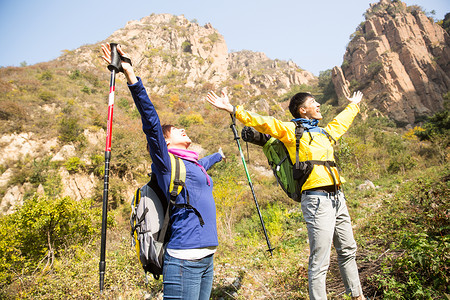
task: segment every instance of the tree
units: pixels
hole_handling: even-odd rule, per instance
[[[444,31],[445,29],[450,36],[450,13],[447,13],[444,18],[445,19],[438,23],[443,27]]]
[[[325,71],[321,71],[319,75],[319,82],[318,84],[320,88],[322,88],[323,92],[323,96],[322,103],[327,101],[328,100],[332,99],[335,103],[337,99],[337,94],[336,94],[334,85],[332,81],[332,76],[331,69],[329,69]]]
[[[75,245],[84,243],[90,240],[97,230],[100,219],[100,209],[92,209],[92,200],[83,200],[77,201],[67,197],[52,199],[46,196],[35,196],[29,199],[14,214],[0,217],[0,282],[7,285],[15,273],[29,273],[38,268],[45,270],[50,269],[54,260],[61,252]]]

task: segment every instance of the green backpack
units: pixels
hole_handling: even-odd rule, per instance
[[[291,198],[296,201],[299,201],[300,196],[299,185],[295,179],[294,181],[293,173],[294,165],[291,161],[289,154],[284,144],[279,140],[275,138],[271,137],[263,146],[263,151],[268,160],[269,164],[278,183],[285,193]]]
[[[285,193],[292,199],[296,201],[301,201],[301,187],[308,177],[312,170],[312,164],[309,169],[301,172],[295,172],[295,166],[291,160],[287,149],[283,143],[279,140],[266,134],[263,134],[250,127],[245,126],[242,130],[241,135],[243,140],[263,147],[263,151],[278,183]],[[297,150],[304,131],[303,125],[299,122],[295,122],[296,126],[296,130]],[[298,163],[298,154],[297,159],[298,167],[301,168],[305,166],[304,162]],[[300,174],[302,178],[298,178]]]
[[[331,171],[331,167],[337,167],[334,161],[322,161],[312,160],[299,162],[299,145],[305,129],[301,122],[294,122],[296,125],[295,133],[296,139],[296,160],[294,164],[290,158],[289,153],[283,142],[266,134],[263,134],[250,127],[245,126],[242,130],[241,135],[243,140],[263,147],[263,151],[278,183],[285,193],[292,199],[299,202],[301,201],[301,188],[311,173],[315,165],[323,165],[327,167],[332,175],[336,187],[336,181]],[[327,134],[330,139],[331,137]]]

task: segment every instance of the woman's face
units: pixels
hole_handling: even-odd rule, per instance
[[[170,133],[169,135],[166,139],[166,141],[168,148],[176,148],[187,149],[191,143],[191,139],[189,138],[185,132],[185,130],[181,128],[171,127]]]

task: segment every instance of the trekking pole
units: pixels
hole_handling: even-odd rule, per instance
[[[240,138],[237,131],[235,121],[235,113],[233,112],[234,113],[230,114],[232,119],[232,123],[230,127],[232,130],[240,153],[241,159],[243,163],[246,174],[250,188],[252,192],[253,197],[256,207],[260,220],[264,233],[268,247],[268,251],[270,252],[271,256],[273,256],[272,251],[273,253],[274,247],[273,249],[269,240],[264,222],[261,213],[258,202],[257,201],[256,196],[250,176],[248,171],[246,162],[239,140]]]
[[[99,269],[100,281],[100,293],[103,293],[105,269],[106,264],[105,260],[106,246],[107,215],[108,194],[109,182],[109,168],[111,156],[112,121],[113,121],[114,96],[115,88],[115,76],[119,71],[121,65],[120,56],[117,51],[117,43],[111,43],[111,62],[108,66],[108,68],[111,72],[110,88],[108,104],[108,114],[106,138],[105,159],[104,182],[103,199],[102,216],[101,239],[101,245]]]

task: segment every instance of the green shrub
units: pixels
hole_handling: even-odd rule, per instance
[[[59,135],[58,137],[61,142],[66,143],[73,142],[77,141],[82,131],[82,127],[78,124],[78,119],[74,117],[65,116],[64,115],[59,124]]]
[[[369,64],[368,69],[369,76],[372,78],[378,74],[383,68],[383,63],[379,61],[377,61]]]
[[[91,163],[91,169],[90,171],[94,173],[96,176],[103,177],[104,175],[104,167],[105,159],[104,155],[95,154],[90,157]]]
[[[188,41],[184,41],[182,44],[182,46],[183,52],[192,53],[192,44]]]
[[[117,102],[117,106],[123,109],[128,112],[131,108],[133,106],[129,104],[131,103],[129,103],[127,98],[122,97],[120,98],[119,98]]]
[[[386,200],[383,210],[377,212],[376,221],[370,219],[368,224],[375,224],[372,234],[388,245],[393,254],[384,259],[381,266],[381,272],[371,277],[370,281],[374,283],[383,294],[385,299],[445,299],[444,293],[450,293],[449,263],[450,259],[450,220],[447,215],[450,210],[450,204],[448,200],[450,196],[450,175],[448,168],[430,170],[418,179],[411,180],[406,184],[402,185],[394,199]]]
[[[322,99],[318,99],[320,103],[324,103],[328,100],[333,100],[332,104],[333,103],[337,103],[337,96],[334,85],[332,81],[332,74],[331,69],[325,71],[321,71],[319,74],[319,80],[318,84],[321,89],[323,90],[323,94],[321,98]]]
[[[24,264],[25,258],[22,254],[20,247],[21,242],[17,234],[17,226],[15,223],[15,213],[10,215],[6,215],[0,216],[0,289],[11,282],[11,280],[14,276],[13,270],[21,270]]]
[[[71,72],[69,76],[70,79],[75,80],[81,78],[82,76],[81,72],[79,70],[75,70]]]
[[[445,110],[435,114],[428,119],[428,122],[424,126],[424,130],[416,131],[415,134],[422,140],[433,140],[434,137],[444,134],[444,135],[448,135],[450,131],[450,110]]]
[[[46,194],[50,197],[58,197],[61,195],[62,189],[62,180],[61,176],[57,170],[48,170],[46,176],[45,180],[43,183],[43,187]]]
[[[91,94],[91,89],[85,85],[81,90],[81,92],[85,93],[89,95]]]
[[[241,84],[237,84],[233,85],[233,90],[235,91],[239,91],[243,89],[243,85]]]
[[[204,120],[202,116],[201,115],[197,113],[192,113],[194,114],[185,115],[181,116],[178,121],[178,124],[182,126],[183,127],[188,128],[192,125],[196,124],[198,125],[202,125],[204,124]]]
[[[39,98],[44,101],[47,102],[55,99],[56,98],[56,94],[52,92],[48,91],[43,91],[39,94]]]
[[[450,238],[446,236],[432,238],[423,233],[421,234],[409,235],[404,238],[401,244],[402,248],[406,249],[403,255],[394,260],[388,260],[384,264],[383,273],[372,276],[372,280],[376,281],[383,292],[384,297],[388,299],[444,299],[444,293],[450,293],[449,259],[450,247]]]
[[[400,172],[405,173],[405,171],[409,170],[416,166],[416,163],[410,155],[400,154],[393,157],[392,158],[390,163],[387,169],[387,171],[393,174],[398,173]]]
[[[92,202],[88,200],[76,201],[68,197],[53,199],[46,196],[36,196],[27,200],[17,211],[10,215],[0,217],[0,279],[0,286],[10,283],[15,274],[29,274],[38,269],[50,268],[55,258],[62,254],[66,248],[72,245],[89,241],[93,235],[98,233],[98,227],[100,220],[100,209],[92,209]]]
[[[213,43],[215,43],[217,40],[218,42],[219,36],[217,33],[213,33],[213,34],[208,35],[209,40]]]
[[[30,173],[28,180],[36,189],[41,183],[44,189],[44,190],[48,196],[52,197],[56,197],[60,194],[62,190],[61,181],[61,177],[58,171],[58,163],[51,162],[51,156],[47,156],[39,160],[35,158],[32,163],[31,168],[27,167]]]
[[[49,81],[53,79],[53,73],[49,70],[45,71],[39,76],[39,79],[45,81]]]
[[[68,172],[72,174],[77,173],[86,166],[85,165],[81,160],[79,157],[71,157],[67,159],[67,160],[64,164]]]

